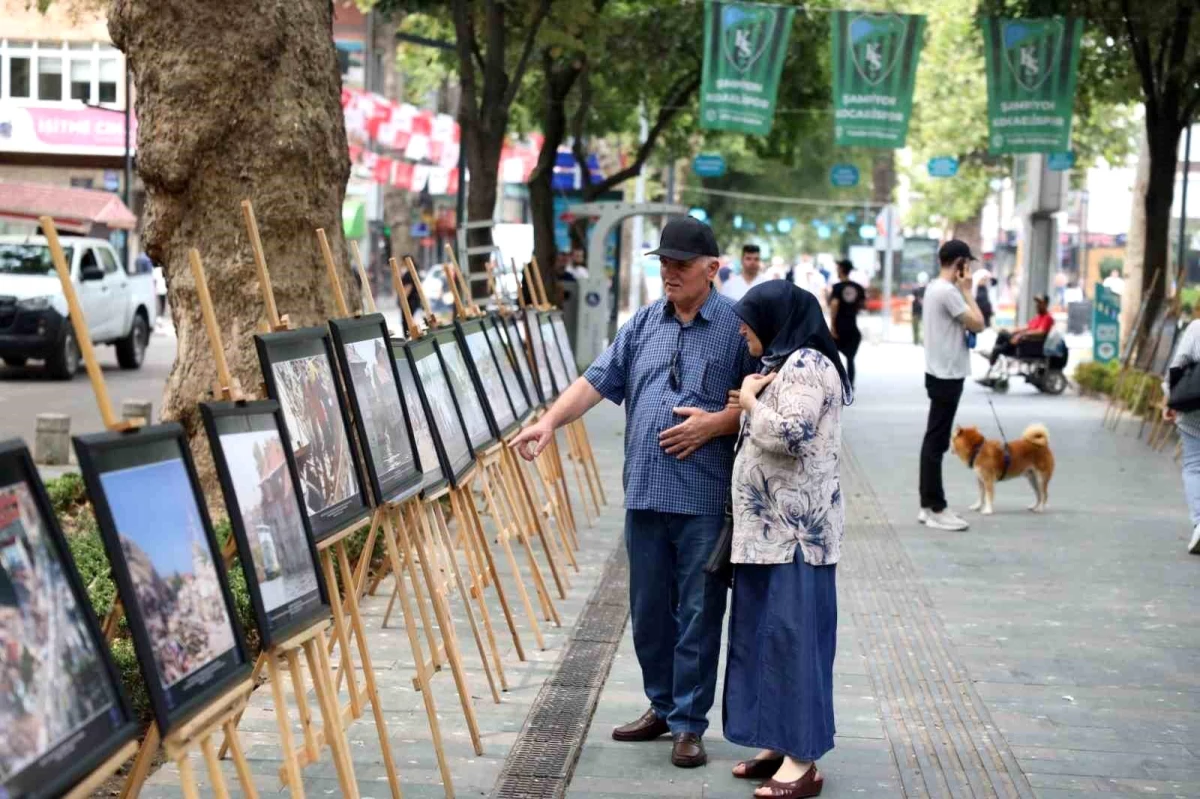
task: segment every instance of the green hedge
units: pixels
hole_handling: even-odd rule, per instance
[[[1074,380],[1084,393],[1094,393],[1110,396],[1119,390],[1117,397],[1134,415],[1141,415],[1154,411],[1162,398],[1161,376],[1136,370],[1128,370],[1123,379],[1119,379],[1121,372],[1119,364],[1115,361],[1105,364],[1090,362],[1079,364],[1075,369]]]

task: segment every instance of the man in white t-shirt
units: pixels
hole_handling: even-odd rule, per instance
[[[720,286],[720,293],[735,302],[739,300],[753,287],[770,279],[762,269],[759,245],[747,244],[743,246],[741,259],[742,269],[742,275],[732,275]]]
[[[970,262],[977,260],[966,243],[951,239],[939,249],[940,274],[925,289],[923,304],[923,320],[925,331],[926,388],[930,403],[927,427],[921,450],[919,484],[921,508],[918,519],[932,528],[951,531],[966,530],[968,523],[948,509],[942,477],[942,460],[950,445],[951,433],[965,378],[970,374],[969,351],[966,340],[967,331],[978,333],[984,329],[983,317],[971,291],[972,277],[968,269]]]

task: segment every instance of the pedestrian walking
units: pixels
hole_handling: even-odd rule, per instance
[[[966,377],[970,374],[969,351],[966,338],[968,332],[983,331],[983,318],[971,292],[970,262],[977,260],[967,244],[959,240],[949,240],[939,250],[940,274],[927,286],[924,301],[926,388],[930,403],[927,426],[920,454],[919,484],[920,502],[918,521],[936,529],[953,531],[966,530],[969,524],[947,508],[942,474],[942,459],[949,447],[952,427]]]
[[[1176,424],[1182,444],[1182,475],[1185,497],[1188,504],[1193,528],[1188,545],[1188,553],[1200,555],[1200,410],[1178,413],[1164,405],[1164,418]],[[1183,372],[1189,368],[1200,368],[1195,365],[1200,363],[1200,320],[1192,320],[1184,331],[1170,364],[1168,381],[1164,386],[1164,394],[1169,396],[1171,386],[1181,378]]]
[[[839,352],[846,357],[846,369],[851,387],[855,385],[856,373],[855,358],[862,339],[857,323],[858,314],[864,308],[866,292],[862,285],[849,278],[854,265],[848,260],[842,260],[837,263],[839,281],[830,288],[830,314],[832,318],[832,334]]]
[[[761,356],[763,373],[747,376],[734,400],[744,412],[732,483],[733,534],[732,539],[733,589],[723,707],[724,736],[733,743],[761,750],[753,757],[734,766],[734,777],[769,779],[754,795],[768,797],[809,797],[819,795],[823,781],[815,762],[834,747],[833,670],[837,633],[836,566],[843,536],[845,512],[839,470],[841,407],[852,402],[852,387],[815,295],[781,281],[752,289],[735,307],[751,355]],[[781,508],[804,509],[780,513]]]
[[[917,284],[911,292],[911,319],[913,343],[918,346],[922,345],[922,322],[924,297],[928,280],[928,275],[925,271],[917,274]]]
[[[740,275],[732,274],[721,285],[720,293],[734,301],[740,300],[750,288],[771,279],[762,268],[760,246],[753,244],[745,244],[742,249],[741,261],[742,271]]]
[[[620,330],[612,344],[538,421],[513,439],[523,457],[531,459],[547,445],[557,428],[578,418],[603,398],[626,406],[624,489],[626,510],[625,539],[630,565],[630,602],[634,644],[650,707],[639,719],[615,729],[611,736],[618,741],[650,741],[670,732],[674,738],[671,760],[678,767],[697,767],[708,761],[702,740],[714,696],[727,589],[722,581],[703,570],[720,537],[730,482],[739,411],[726,408],[727,394],[756,368],[738,331],[739,321],[732,302],[712,289],[720,252],[710,227],[690,217],[672,219],[663,230],[659,248],[650,254],[660,256],[665,297],[640,309]]]
[[[973,279],[975,286],[974,290],[976,302],[983,317],[983,322],[985,330],[991,326],[991,321],[994,316],[994,310],[992,305],[990,292],[991,288],[997,282],[991,272],[984,267],[975,272]]]

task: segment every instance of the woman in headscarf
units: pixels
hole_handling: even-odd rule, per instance
[[[833,673],[837,618],[835,574],[843,534],[844,510],[839,478],[840,420],[842,406],[852,401],[852,390],[816,297],[785,281],[772,281],[751,289],[735,307],[750,354],[761,357],[762,373],[748,376],[730,399],[743,409],[741,433],[732,479],[732,535],[733,591],[724,700],[724,736],[733,743],[761,749],[752,759],[736,764],[734,776],[766,780],[754,796],[787,799],[818,796],[824,783],[815,762],[834,746]]]

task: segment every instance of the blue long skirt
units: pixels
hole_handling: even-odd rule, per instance
[[[799,550],[791,564],[735,566],[723,703],[724,737],[735,745],[779,751],[801,762],[816,761],[834,747],[833,672],[837,626],[836,565],[814,566],[805,563]]]

